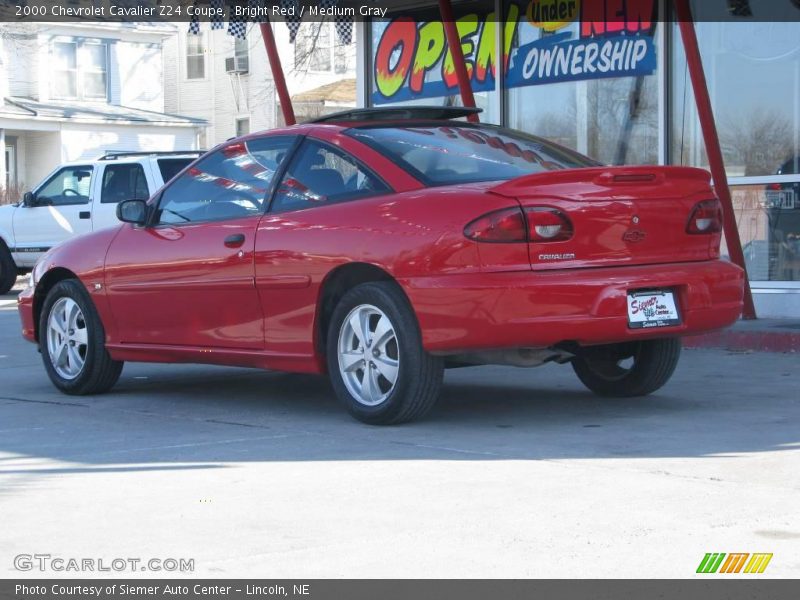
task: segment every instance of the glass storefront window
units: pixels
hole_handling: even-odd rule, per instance
[[[732,197],[748,272],[752,281],[800,281],[800,210],[787,207],[787,197],[795,196],[800,189],[800,183],[795,184],[737,185],[731,187]]]
[[[735,213],[750,279],[754,281],[800,282],[800,122],[800,24],[794,19],[765,21],[731,15],[718,3],[696,2],[692,6],[697,21],[695,25],[729,181]],[[709,168],[683,47],[677,26],[673,25],[670,65],[670,163]]]
[[[728,177],[776,175],[783,165],[800,155],[800,22],[729,22],[697,22],[696,30],[726,165]],[[708,167],[707,161],[683,48],[676,26],[671,65],[672,163]]]
[[[536,26],[523,18],[518,25],[517,34],[511,45],[509,70],[535,71],[534,76],[546,77],[548,73],[544,61],[548,58],[549,42],[558,35],[574,46],[569,68],[578,80],[558,82],[558,76],[571,75],[557,71],[558,62],[564,55],[556,55],[549,79],[539,84],[508,87],[508,126],[542,136],[579,151],[606,164],[658,164],[659,118],[658,81],[656,72],[639,75],[628,70],[615,77],[601,70],[608,64],[603,56],[612,57],[628,43],[623,36],[589,34],[581,21],[569,23],[555,31],[545,26]],[[629,38],[651,38],[653,54],[659,51],[656,41],[656,30],[663,24],[653,23],[649,28],[634,35],[624,34]],[[538,46],[538,53],[534,59],[525,49]],[[623,68],[625,52],[619,54]],[[589,60],[593,56],[600,56],[594,61]],[[654,54],[649,60],[655,62]]]

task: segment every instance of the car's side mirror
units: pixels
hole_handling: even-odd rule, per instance
[[[130,223],[137,225],[145,225],[147,214],[147,207],[146,202],[142,200],[133,199],[120,202],[117,206],[116,211],[117,217],[121,222]]]
[[[23,194],[22,201],[23,206],[32,207],[36,205],[36,197],[32,192],[28,191]]]

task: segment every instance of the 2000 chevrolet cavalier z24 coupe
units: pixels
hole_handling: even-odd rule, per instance
[[[24,337],[39,345],[47,373],[56,387],[71,395],[109,391],[120,376],[124,361],[213,363],[329,375],[336,394],[355,417],[369,423],[398,423],[422,417],[438,398],[445,367],[486,364],[535,366],[552,361],[571,364],[585,386],[603,396],[642,396],[661,388],[671,376],[680,357],[680,337],[729,326],[742,312],[743,270],[719,257],[722,211],[705,170],[677,167],[607,167],[570,150],[510,129],[455,120],[475,109],[424,108],[358,110],[225,142],[193,163],[146,202],[132,199],[117,206],[121,225],[64,242],[40,259],[19,302]]]

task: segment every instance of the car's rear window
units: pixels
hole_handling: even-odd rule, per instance
[[[193,158],[171,158],[167,159],[158,159],[158,165],[164,182],[166,183],[181,171],[195,159]]]
[[[367,144],[392,160],[428,185],[446,185],[482,181],[505,180],[533,173],[559,169],[598,166],[597,162],[578,153],[536,137],[507,129],[488,125],[473,125],[459,122],[455,123],[391,127],[373,126],[349,129],[347,134]]]

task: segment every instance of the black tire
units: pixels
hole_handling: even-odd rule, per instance
[[[428,413],[438,400],[444,372],[443,360],[424,351],[419,327],[412,309],[403,293],[393,282],[376,282],[358,285],[346,294],[335,308],[329,325],[327,337],[327,364],[332,385],[337,396],[355,418],[368,424],[381,425],[399,424],[421,418]],[[339,367],[340,334],[344,336],[343,325],[346,318],[358,307],[372,306],[382,311],[389,320],[396,335],[392,343],[394,350],[386,350],[387,358],[391,351],[398,360],[396,380],[379,404],[370,406],[363,403],[349,391]],[[362,378],[368,376],[363,372]]]
[[[10,252],[6,246],[0,240],[0,295],[7,294],[15,284],[18,273],[17,267],[13,260]]]
[[[578,356],[572,360],[573,369],[583,384],[589,389],[600,396],[613,397],[634,397],[647,395],[661,388],[671,377],[679,361],[681,350],[681,341],[677,338],[669,338],[587,348]],[[630,367],[619,366],[620,362],[627,359],[633,361]]]
[[[111,389],[119,379],[124,363],[111,359],[105,347],[105,333],[104,328],[89,294],[81,283],[74,279],[67,279],[56,284],[48,293],[41,312],[39,327],[39,346],[45,368],[50,379],[57,389],[69,395],[88,395],[102,393]],[[81,370],[74,378],[66,378],[57,372],[53,364],[48,346],[48,323],[50,315],[57,303],[64,298],[70,299],[78,305],[83,316],[82,321],[86,330],[86,339],[85,350],[82,350],[85,361]]]

